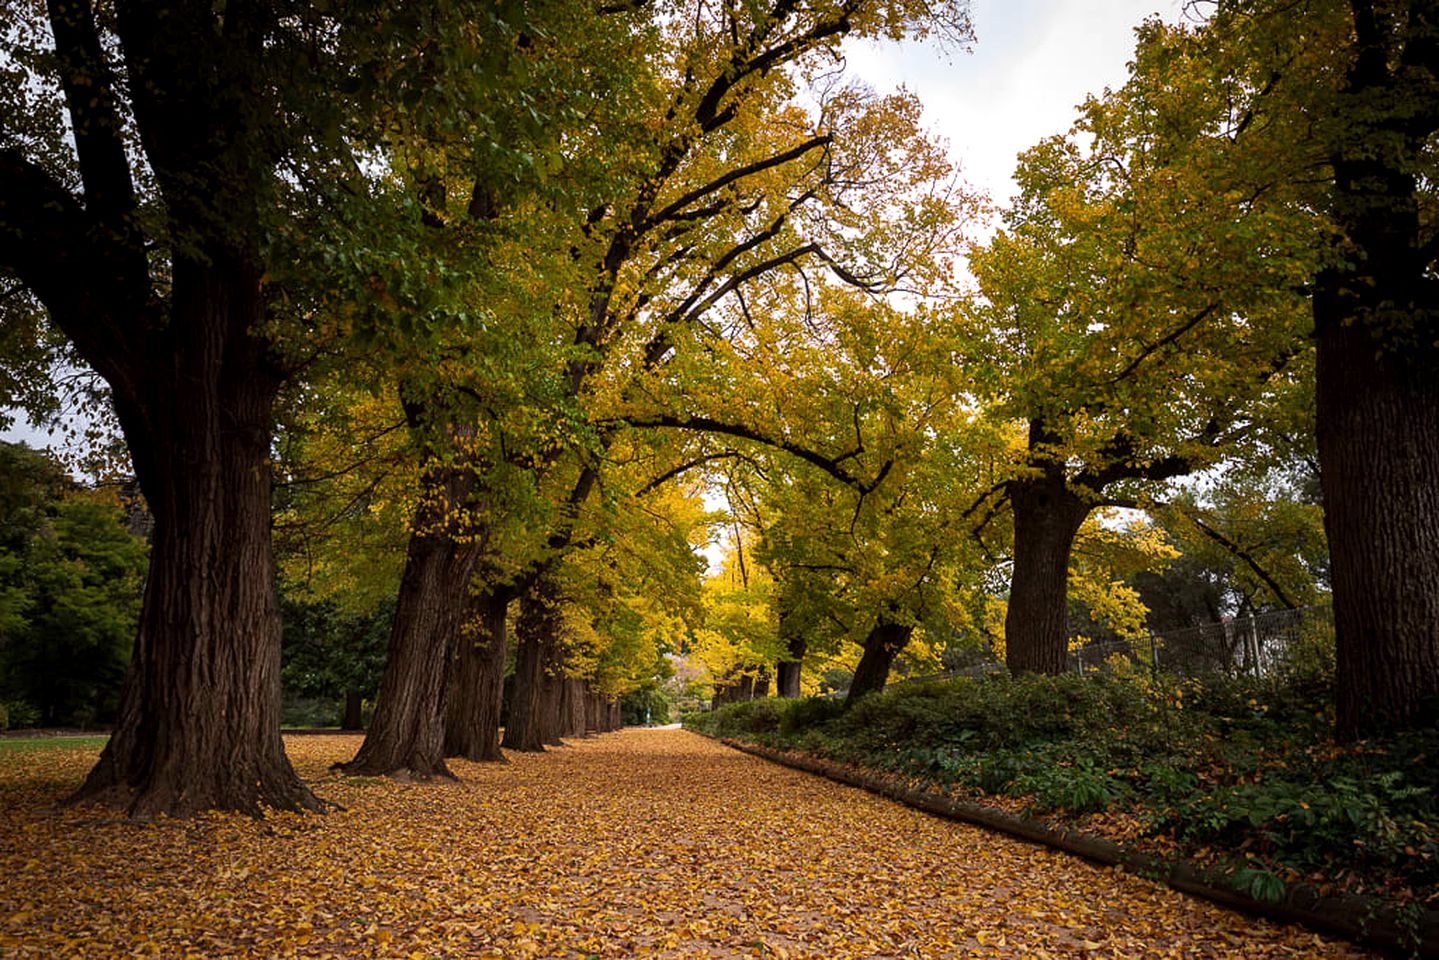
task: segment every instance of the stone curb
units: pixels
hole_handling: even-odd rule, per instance
[[[1171,888],[1234,909],[1272,920],[1299,924],[1397,954],[1439,957],[1439,911],[1425,910],[1417,915],[1402,915],[1394,907],[1376,899],[1351,894],[1323,896],[1310,884],[1286,884],[1284,894],[1276,901],[1261,900],[1229,887],[1220,871],[1202,869],[1187,861],[1174,861],[1128,849],[1112,841],[1086,833],[1053,827],[993,808],[903,786],[897,782],[807,755],[786,753],[724,737],[708,737],[731,748],[800,771],[822,776],[905,804],[931,814],[968,823],[1075,855],[1104,866],[1121,867],[1128,872],[1158,880]]]

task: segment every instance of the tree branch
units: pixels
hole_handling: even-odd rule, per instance
[[[760,172],[782,165],[805,155],[817,147],[830,145],[833,138],[827,134],[814,137],[790,149],[730,171],[703,186],[692,189],[649,218],[646,227],[650,227],[681,216],[685,208],[696,201],[728,185]]]
[[[1111,385],[1125,379],[1138,368],[1142,362],[1161,348],[1174,342],[1211,315],[1218,309],[1218,303],[1211,303],[1190,317],[1177,328],[1154,343],[1144,347],[1119,374],[1105,382],[1105,385]]]
[[[138,300],[143,305],[149,293],[126,288],[129,269],[125,254],[96,236],[88,216],[74,196],[44,170],[13,149],[0,149],[0,266],[16,275],[45,307],[52,321],[74,344],[84,359],[118,391],[135,378],[126,375],[127,362],[135,353],[130,340],[136,319],[118,311]]]
[[[840,482],[857,490],[862,494],[870,493],[881,483],[892,467],[892,462],[885,464],[873,481],[866,482],[841,467],[832,459],[788,439],[771,437],[745,425],[726,423],[709,417],[660,415],[652,417],[624,420],[629,426],[639,428],[669,428],[724,435],[748,440],[786,452],[818,468]]]
[[[1180,508],[1180,512],[1203,533],[1234,556],[1243,561],[1263,582],[1286,609],[1296,609],[1297,605],[1274,579],[1257,561],[1250,553],[1216,529],[1210,526],[1192,512]]]

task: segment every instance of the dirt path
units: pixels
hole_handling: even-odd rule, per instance
[[[45,808],[78,783],[96,750],[60,749],[0,754],[0,956],[327,957],[1120,957],[1358,957],[1366,954],[1305,931],[1249,920],[1141,880],[915,812],[867,794],[765,763],[678,730],[632,730],[495,766],[457,765],[459,784],[417,785],[329,776],[326,765],[354,753],[357,737],[294,738],[289,752],[320,794],[347,807],[326,817],[277,816],[260,823],[231,815],[133,826],[92,810],[56,812]]]

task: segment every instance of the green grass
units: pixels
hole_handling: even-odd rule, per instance
[[[8,753],[57,749],[95,748],[103,747],[108,740],[108,734],[44,737],[0,738],[0,754]]]

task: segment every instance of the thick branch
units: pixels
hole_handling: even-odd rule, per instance
[[[1211,303],[1194,314],[1173,331],[1151,344],[1145,346],[1120,373],[1106,381],[1106,385],[1117,383],[1125,379],[1137,369],[1143,361],[1163,347],[1171,344],[1214,313],[1218,308],[1218,303]]]
[[[122,125],[115,104],[112,74],[106,62],[90,4],[87,0],[48,0],[47,8],[60,64],[60,78],[71,120],[87,210],[94,223],[101,224],[138,258],[141,272],[145,267],[142,243],[132,217],[136,207],[135,192],[122,137]]]
[[[1187,511],[1182,511],[1195,527],[1234,556],[1244,562],[1263,582],[1286,609],[1296,609],[1297,605],[1274,579],[1257,561],[1252,555],[1222,533],[1206,523],[1195,514]]]
[[[819,135],[790,149],[730,171],[703,186],[691,190],[649,218],[650,226],[683,216],[687,206],[731,184],[760,172],[782,165],[803,156],[818,147],[827,146],[832,142],[832,135]]]
[[[88,216],[74,196],[45,171],[13,149],[0,149],[0,267],[15,274],[46,308],[53,323],[69,337],[86,361],[117,390],[129,381],[122,364],[131,354],[125,335],[129,327],[116,316],[116,308],[133,301],[138,292],[106,283],[122,284],[127,266],[117,262],[114,246],[97,244]]]
[[[874,490],[882,481],[892,467],[892,462],[886,463],[874,480],[865,482],[838,465],[833,459],[787,439],[768,436],[753,428],[740,424],[727,423],[707,417],[695,416],[681,417],[662,415],[653,417],[626,420],[630,426],[641,428],[673,428],[736,437],[784,451],[818,468],[840,482],[865,494]]]

